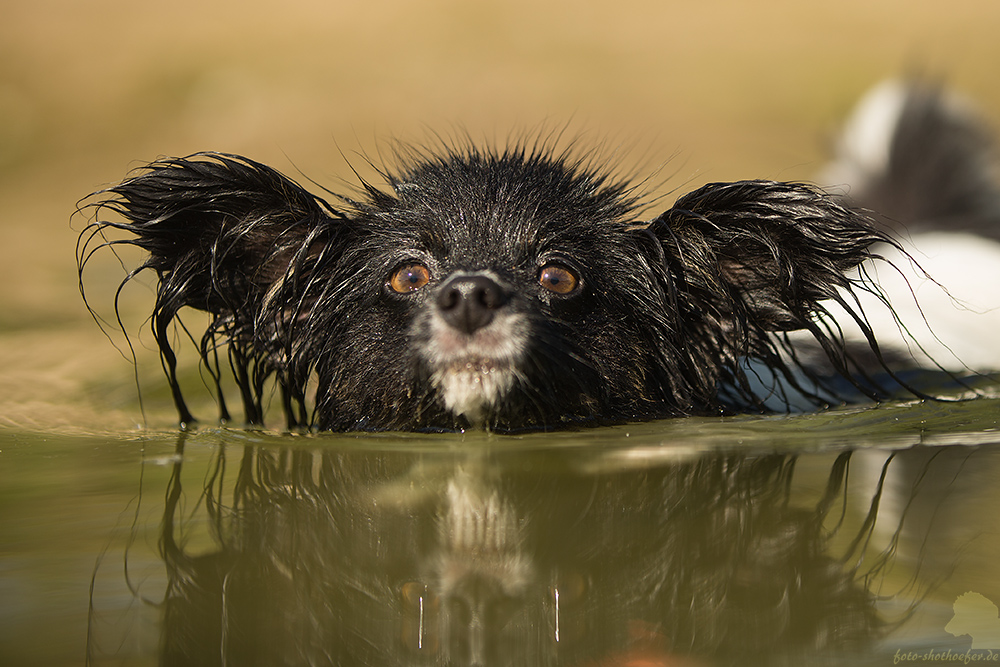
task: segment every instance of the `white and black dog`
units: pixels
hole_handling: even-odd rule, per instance
[[[871,262],[866,266],[882,293],[891,299],[892,310],[880,306],[871,291],[862,297],[866,315],[884,350],[891,350],[907,363],[961,372],[970,369],[1000,371],[1000,168],[993,138],[968,102],[954,95],[945,95],[936,87],[889,81],[874,88],[859,104],[840,137],[837,159],[819,176],[824,185],[870,211],[900,239],[901,247],[876,248],[898,271]]]
[[[148,251],[148,259],[125,279],[147,269],[159,276],[152,326],[183,423],[191,421],[177,378],[171,328],[184,307],[205,311],[213,317],[200,342],[200,356],[219,384],[219,349],[225,348],[250,423],[262,422],[264,399],[277,385],[289,426],[337,430],[543,429],[732,411],[770,409],[806,400],[820,407],[858,394],[879,399],[906,384],[898,370],[944,364],[940,340],[978,369],[997,369],[994,322],[976,313],[987,336],[983,351],[944,336],[959,309],[939,284],[952,285],[934,257],[907,248],[909,231],[894,230],[871,210],[932,235],[930,249],[976,240],[969,252],[984,255],[990,276],[977,278],[978,290],[994,290],[1000,273],[1000,200],[987,136],[972,115],[931,87],[897,85],[874,92],[850,124],[838,159],[824,183],[851,186],[846,195],[799,183],[752,181],[709,184],[679,198],[671,208],[645,221],[635,185],[612,177],[606,169],[540,142],[499,148],[458,145],[429,150],[403,149],[385,174],[386,190],[364,183],[363,194],[327,202],[267,166],[239,156],[211,153],[155,161],[120,184],[96,195],[96,214],[81,236],[78,260],[81,273],[95,246],[126,242]],[[945,301],[953,314],[932,322],[927,339],[904,327],[925,322],[910,289],[920,289],[920,299]],[[123,230],[128,238],[108,240],[110,230]]]

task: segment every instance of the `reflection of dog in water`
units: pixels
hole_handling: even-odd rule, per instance
[[[945,626],[945,630],[956,637],[968,635],[972,638],[972,649],[1000,649],[1000,611],[994,603],[979,593],[967,592],[957,598],[954,604],[954,615],[950,622]]]
[[[882,629],[867,583],[879,578],[861,568],[861,550],[832,550],[829,517],[837,524],[851,454],[841,454],[831,467],[824,496],[801,505],[790,498],[796,459],[790,455],[708,456],[636,468],[634,458],[607,457],[607,452],[516,451],[513,456],[481,459],[478,452],[455,456],[443,450],[378,452],[366,447],[299,450],[246,447],[236,467],[233,448],[220,447],[212,476],[193,470],[194,489],[206,503],[194,514],[185,509],[182,469],[192,463],[178,450],[159,542],[169,578],[163,612],[160,665],[450,665],[605,667],[631,665],[683,665],[689,656],[706,665],[803,664],[787,657],[869,650]],[[183,539],[206,520],[212,527],[212,544],[186,545]],[[863,531],[853,539],[855,547],[871,536]]]
[[[852,396],[886,397],[886,380],[870,377],[896,368],[896,351],[910,367],[927,364],[879,337],[899,338],[901,327],[883,302],[873,308],[887,313],[885,331],[872,329],[872,314],[857,301],[874,287],[873,251],[896,259],[880,263],[884,277],[913,268],[897,239],[859,207],[874,205],[901,220],[948,232],[976,233],[981,250],[1000,226],[1000,200],[979,126],[933,91],[900,89],[883,97],[856,123],[830,183],[852,185],[850,203],[803,184],[756,180],[710,184],[680,197],[671,208],[645,219],[636,183],[615,179],[597,157],[575,158],[541,139],[502,148],[461,145],[399,150],[396,167],[385,167],[386,191],[365,183],[360,192],[326,202],[273,169],[242,157],[214,153],[160,160],[97,197],[97,217],[80,236],[80,271],[99,245],[133,244],[150,255],[128,278],[148,268],[159,277],[152,327],[183,423],[192,420],[177,379],[173,326],[185,306],[207,312],[212,319],[200,338],[200,356],[217,386],[221,383],[220,348],[227,353],[249,423],[263,422],[264,404],[276,383],[288,424],[334,430],[451,430],[477,426],[502,431],[641,420],[676,415],[831,404]],[[131,235],[123,240],[106,236],[114,229]],[[914,300],[905,281],[902,301]]]

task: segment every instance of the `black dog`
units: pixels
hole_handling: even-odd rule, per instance
[[[809,353],[821,350],[825,368],[873,398],[884,395],[829,317],[827,304],[837,304],[853,318],[879,366],[887,364],[852,295],[871,286],[850,273],[871,257],[871,247],[898,248],[898,242],[863,212],[810,185],[767,181],[713,183],[683,196],[653,220],[638,220],[640,202],[633,186],[565,153],[523,144],[500,150],[463,145],[430,151],[404,150],[386,179],[389,192],[364,184],[364,195],[328,203],[267,166],[239,156],[211,153],[158,161],[97,197],[95,218],[80,238],[79,269],[111,228],[134,234],[125,241],[147,250],[150,258],[137,270],[152,269],[159,279],[152,324],[183,423],[192,421],[178,385],[170,326],[185,306],[205,311],[213,318],[199,345],[201,358],[219,382],[218,349],[225,345],[249,423],[259,423],[272,381],[279,387],[289,425],[334,430],[539,429],[750,409],[805,396],[820,406],[843,397],[843,388],[807,363],[791,332],[807,331]],[[105,210],[119,213],[126,221],[100,217]],[[770,371],[763,383],[754,368]]]

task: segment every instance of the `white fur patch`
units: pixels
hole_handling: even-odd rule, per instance
[[[1000,243],[971,234],[942,232],[913,234],[904,246],[918,265],[894,249],[883,249],[883,255],[895,268],[883,262],[867,262],[863,267],[892,304],[892,312],[873,295],[859,292],[862,309],[881,346],[909,351],[923,367],[934,367],[936,363],[948,370],[957,371],[970,369],[983,371],[1000,370]],[[851,339],[863,341],[862,333],[838,307],[831,305],[830,310]]]
[[[850,186],[864,188],[865,184],[887,170],[893,138],[907,99],[906,86],[898,80],[888,80],[876,86],[862,98],[844,127],[837,148],[837,159],[825,169],[818,180],[829,185],[834,189]]]
[[[465,416],[472,424],[481,422],[487,408],[496,404],[510,389],[513,384],[514,374],[510,368],[499,367],[493,362],[482,360],[471,360],[464,362],[459,362],[442,370],[435,371],[432,376],[432,382],[440,391],[446,408],[454,414]]]

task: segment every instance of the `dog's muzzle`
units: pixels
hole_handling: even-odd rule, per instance
[[[428,328],[430,336],[421,354],[431,371],[431,381],[440,393],[443,404],[452,413],[463,416],[473,423],[481,422],[489,408],[497,405],[512,387],[525,349],[527,336],[523,316],[511,311],[510,304],[513,293],[499,278],[488,272],[463,272],[452,275],[439,288],[433,299]]]

